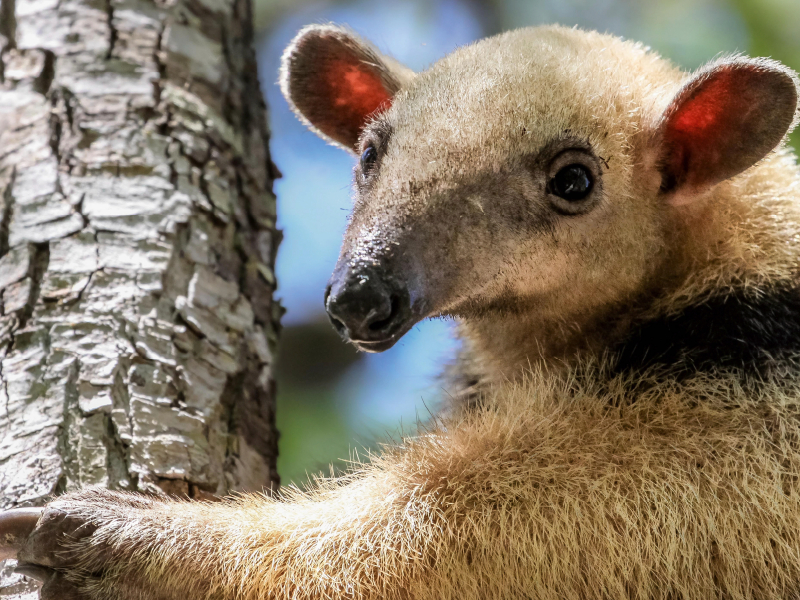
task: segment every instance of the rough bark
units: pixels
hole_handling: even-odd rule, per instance
[[[0,0],[0,299],[0,508],[45,502],[50,495],[90,485],[201,497],[236,490],[256,490],[277,485],[272,357],[280,308],[272,302],[274,254],[277,242],[265,109],[257,81],[249,0]],[[0,573],[0,599],[27,597],[30,587],[7,566]]]

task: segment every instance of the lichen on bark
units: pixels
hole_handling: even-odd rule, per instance
[[[272,366],[280,308],[272,299],[274,258],[278,239],[272,183],[276,173],[269,157],[265,108],[257,80],[249,0],[0,0],[0,381],[0,508],[42,503],[53,494],[92,485],[203,498],[236,490],[269,489],[277,485]],[[7,569],[0,574],[0,598],[24,598],[26,583]]]

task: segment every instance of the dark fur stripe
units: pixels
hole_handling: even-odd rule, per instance
[[[661,366],[685,373],[710,370],[716,368],[737,368],[753,374],[765,374],[769,367],[791,354],[800,354],[800,285],[796,282],[789,282],[758,292],[740,290],[711,298],[678,314],[653,320],[640,325],[617,349],[617,371],[629,371]]]

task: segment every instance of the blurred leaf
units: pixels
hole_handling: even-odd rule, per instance
[[[751,37],[750,54],[754,56],[768,56],[780,61],[796,71],[800,71],[800,0],[730,0],[731,4],[737,8],[744,19]],[[800,131],[796,130],[790,137],[790,142],[795,149],[800,148]]]
[[[276,366],[276,376],[278,388],[277,426],[281,434],[279,449],[278,470],[284,484],[293,483],[302,487],[308,482],[308,475],[321,473],[329,474],[332,467],[337,472],[344,471],[355,433],[344,418],[341,394],[337,384],[348,369],[362,357],[351,345],[342,341],[329,322],[323,317],[316,321],[286,327],[282,330]]]
[[[329,474],[332,468],[338,473],[346,469],[352,443],[353,433],[342,417],[342,410],[336,401],[336,393],[332,387],[325,389],[307,389],[282,386],[278,383],[278,408],[276,412],[277,427],[280,433],[278,468],[283,485],[292,483],[304,488],[309,476],[321,473]]]
[[[327,319],[283,327],[280,338],[276,371],[279,384],[285,384],[295,387],[329,387],[337,381],[351,365],[363,357],[353,346],[343,341],[338,335],[331,324]]]
[[[328,4],[328,2],[321,2],[318,0],[253,0],[254,21],[254,25],[256,32],[262,32],[268,29],[287,12],[298,12],[303,6],[315,3],[321,5]]]

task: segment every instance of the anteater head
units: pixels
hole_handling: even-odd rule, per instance
[[[518,30],[463,47],[417,74],[384,56],[354,34],[336,26],[311,26],[301,31],[283,55],[282,90],[298,115],[319,135],[359,157],[354,170],[354,210],[325,299],[327,311],[340,333],[365,351],[381,351],[392,346],[416,321],[441,314],[477,320],[495,312],[513,313],[547,305],[587,312],[639,294],[657,275],[669,273],[681,240],[675,233],[691,205],[768,155],[782,140],[797,118],[797,76],[776,61],[738,57],[722,58],[689,75],[641,47],[606,35],[556,27]]]

